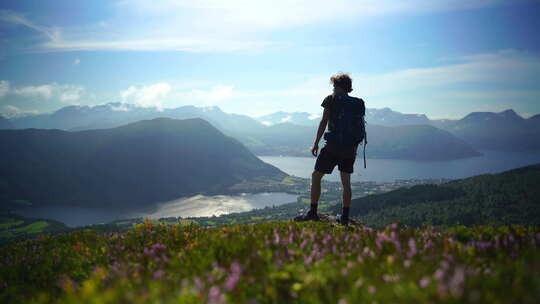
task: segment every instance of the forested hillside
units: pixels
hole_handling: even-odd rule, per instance
[[[163,118],[133,123],[119,128],[73,132],[31,129],[23,130],[0,130],[0,155],[0,173],[0,201],[3,206],[23,201],[35,206],[60,205],[117,208],[127,208],[148,207],[157,202],[170,200],[195,193],[209,193],[222,190],[238,182],[255,177],[282,178],[287,175],[278,169],[261,161],[239,142],[226,136],[202,119],[177,120]]]
[[[511,224],[540,225],[540,165],[534,165],[496,174],[489,174],[477,176],[440,185],[421,185],[400,189],[383,194],[369,196],[352,200],[351,215],[371,225],[380,226],[393,222],[399,222],[412,226],[435,225],[482,225],[487,224],[506,225]],[[341,205],[337,204],[331,211],[336,213],[340,212]]]

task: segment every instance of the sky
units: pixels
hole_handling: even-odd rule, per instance
[[[173,108],[185,105],[217,106],[226,112],[258,116],[278,111],[320,113],[322,99],[331,92],[330,75],[347,71],[353,78],[353,96],[362,97],[368,108],[388,108],[405,113],[422,113],[431,118],[460,118],[471,112],[480,111],[498,112],[511,108],[525,117],[540,113],[540,0],[407,0],[335,0],[331,1],[311,0],[167,0],[19,1],[3,0],[0,4],[0,115],[12,116],[51,112],[69,105],[93,105],[115,102],[131,103],[144,107]]]

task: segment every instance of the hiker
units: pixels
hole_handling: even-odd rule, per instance
[[[362,99],[347,95],[352,91],[352,80],[348,74],[341,73],[331,77],[330,80],[333,85],[333,94],[326,97],[321,105],[324,109],[323,115],[318,128],[315,141],[311,151],[313,155],[317,158],[314,170],[312,174],[311,193],[311,206],[308,212],[295,218],[296,221],[320,220],[317,211],[321,188],[321,180],[325,174],[331,174],[336,164],[340,172],[343,189],[342,197],[343,201],[342,215],[338,218],[338,222],[343,225],[348,225],[351,200],[351,189],[350,178],[356,157],[356,152],[359,144],[364,140],[364,167],[365,165],[365,146],[367,142],[364,117],[365,113],[365,105]],[[326,144],[319,152],[319,142],[324,133]],[[328,132],[324,132],[328,124]]]

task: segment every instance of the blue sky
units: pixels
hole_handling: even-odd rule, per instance
[[[207,106],[216,105],[228,112],[257,116],[281,110],[319,113],[321,100],[330,92],[329,77],[338,71],[349,72],[353,78],[353,95],[362,97],[370,108],[388,107],[406,113],[424,113],[433,118],[459,118],[473,111],[500,111],[511,108],[526,117],[540,112],[540,5],[540,1],[526,0],[503,1],[419,0],[399,1],[379,0],[335,1],[305,0],[286,1],[210,0],[187,1],[183,0],[61,1],[4,1],[0,5],[0,114],[9,115],[49,112],[70,104],[91,105],[112,102],[134,103],[146,107],[170,108],[185,105]]]

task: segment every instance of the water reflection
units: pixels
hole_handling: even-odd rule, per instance
[[[275,206],[296,201],[297,196],[285,193],[259,193],[255,194],[243,194],[234,196],[224,195],[209,196],[199,195],[187,198],[183,198],[167,202],[159,205],[158,210],[152,213],[140,214],[146,216],[151,218],[172,217],[198,217],[227,214],[237,212],[243,212],[275,205]]]
[[[83,226],[87,225],[111,222],[111,221],[139,217],[159,218],[164,217],[196,217],[218,215],[226,214],[234,212],[241,212],[273,205],[277,206],[283,204],[297,201],[297,196],[285,193],[255,193],[257,194],[224,195],[208,196],[198,195],[191,197],[183,198],[159,204],[153,211],[142,212],[116,211],[108,209],[87,208],[68,206],[32,207],[17,211],[17,213],[26,217],[50,219],[59,221],[71,227]]]

